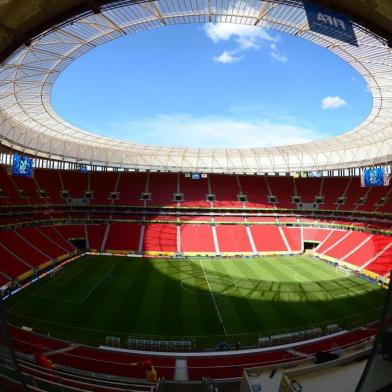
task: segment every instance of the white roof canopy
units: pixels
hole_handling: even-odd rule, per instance
[[[354,46],[309,30],[308,22],[304,9],[293,2],[250,0],[162,0],[131,3],[127,2],[120,6],[103,8],[100,13],[86,15],[56,27],[33,40],[29,46],[21,48],[0,67],[0,136],[4,145],[39,157],[91,164],[129,168],[237,173],[252,172],[286,172],[336,169],[381,164],[392,160],[392,50],[381,40],[358,26],[354,26],[359,46]],[[51,89],[60,72],[75,59],[97,46],[124,35],[167,25],[186,23],[204,23],[215,22],[254,25],[298,36],[326,48],[343,59],[359,72],[367,83],[373,98],[372,110],[367,119],[352,131],[325,140],[301,144],[267,148],[217,149],[171,148],[120,141],[98,136],[73,126],[56,114],[51,104]]]

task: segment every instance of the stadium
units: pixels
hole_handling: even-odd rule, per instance
[[[0,6],[0,271],[0,391],[242,391],[388,391],[392,384],[390,319],[392,308],[390,277],[392,266],[392,167],[392,5],[387,1],[229,0],[74,0],[67,2],[47,0],[5,1]],[[190,147],[184,134],[185,146],[144,143],[106,136],[77,127],[58,114],[52,102],[54,85],[73,63],[115,40],[153,30],[159,36],[162,30],[190,24],[220,24],[250,26],[296,37],[335,55],[359,75],[371,97],[370,114],[351,130],[311,141],[260,147]],[[273,59],[286,63],[287,59],[277,51],[277,41],[265,34]],[[232,51],[214,62],[239,62],[243,55]]]

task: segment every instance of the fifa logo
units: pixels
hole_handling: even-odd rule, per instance
[[[27,161],[26,159],[22,159],[20,162],[19,166],[19,170],[21,174],[26,174],[27,172]]]
[[[317,20],[318,22],[322,22],[324,24],[328,24],[339,29],[345,30],[346,28],[344,21],[335,17],[331,16],[328,14],[323,13],[319,12],[317,16]]]
[[[371,184],[376,184],[378,181],[377,171],[375,170],[371,170],[369,174],[369,180]]]

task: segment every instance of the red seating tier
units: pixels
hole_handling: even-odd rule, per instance
[[[351,210],[358,207],[357,203],[360,197],[363,197],[367,193],[370,188],[366,187],[361,187],[360,178],[358,177],[352,177],[350,183],[350,184],[347,190],[346,195],[347,198],[345,202],[340,208],[340,209],[345,210]]]
[[[336,205],[337,199],[343,195],[346,188],[348,184],[349,177],[325,177],[323,180],[323,191],[322,191],[324,198],[324,203],[320,206],[324,209],[336,209]]]
[[[311,178],[294,178],[295,184],[296,185],[297,195],[301,197],[301,201],[307,203],[315,203],[315,196],[319,196],[320,192],[321,184],[321,178],[313,177]]]
[[[16,187],[12,180],[12,177],[8,175],[5,166],[1,165],[0,168],[0,187],[5,194],[6,195],[6,199],[9,204],[15,204],[19,205],[25,204],[29,204],[29,201],[20,197],[16,190]]]
[[[194,180],[190,177],[186,177],[182,174],[180,177],[180,189],[184,196],[184,200],[181,204],[181,206],[210,206],[210,203],[206,201],[206,194],[209,194],[208,187],[208,183],[206,178],[202,178],[198,180]]]
[[[337,198],[345,194],[347,201],[340,206],[340,210],[383,211],[392,211],[392,204],[390,196],[384,206],[376,206],[380,199],[389,193],[390,187],[361,188],[359,177],[296,178],[288,176],[279,176],[223,175],[211,174],[206,178],[194,180],[182,173],[164,173],[93,171],[85,174],[78,171],[61,170],[35,169],[33,179],[9,176],[4,165],[0,169],[0,187],[6,196],[0,198],[0,205],[64,204],[61,191],[68,190],[71,198],[83,198],[85,190],[93,192],[90,204],[144,205],[154,205],[220,207],[248,207],[273,208],[274,204],[268,202],[267,195],[271,194],[278,197],[276,207],[291,208],[297,207],[291,198],[295,195],[295,189],[303,202],[313,202],[315,196],[321,192],[325,199],[321,205],[321,209],[337,209]],[[177,203],[173,198],[173,193],[184,193],[184,202]],[[152,200],[146,202],[140,199],[142,192],[151,192]],[[205,201],[208,193],[215,193],[216,201],[212,203]],[[115,190],[119,192],[119,198],[113,201],[108,195]],[[236,196],[242,193],[247,196],[247,202],[239,202]],[[366,195],[367,199],[363,205],[356,204],[359,198]],[[48,198],[42,197],[36,192],[40,189],[47,192]],[[24,197],[18,193],[18,189],[23,190]],[[208,178],[210,183],[212,189],[208,190]],[[178,188],[177,177],[180,181]]]
[[[173,200],[173,194],[177,193],[177,174],[171,173],[150,173],[149,182],[149,188],[148,190],[151,194],[152,200],[147,203],[150,205],[164,205],[168,206],[173,205],[177,205],[177,202]]]
[[[137,251],[139,243],[141,226],[140,224],[124,223],[111,223],[109,233],[107,240],[106,249],[111,250],[120,250]]]
[[[144,369],[141,367],[130,367],[129,364],[133,362],[142,362],[146,360],[151,360],[151,356],[139,355],[96,349],[88,347],[79,346],[65,352],[51,355],[50,359],[56,363],[65,366],[95,372],[111,374],[119,376],[130,377],[144,378]],[[68,342],[54,339],[41,335],[25,331],[15,327],[11,326],[10,331],[15,349],[26,354],[34,354],[37,345],[41,345],[49,350],[60,350],[71,346]],[[154,365],[159,373],[159,375],[169,379],[173,379],[175,359],[168,357],[154,357]]]
[[[12,278],[16,278],[32,269],[27,266],[1,246],[0,247],[0,269]],[[1,244],[2,242],[0,237]]]
[[[16,254],[30,265],[38,267],[40,265],[49,261],[51,256],[46,256],[38,250],[33,247],[26,241],[21,238],[14,232],[0,232],[0,242],[4,245],[11,251]]]
[[[216,228],[217,237],[219,246],[219,250],[222,252],[252,252],[252,249],[247,232],[246,231],[246,227],[242,225],[217,225]]]
[[[89,248],[91,249],[100,250],[101,248],[104,237],[105,232],[107,225],[105,224],[97,224],[95,225],[87,225],[88,240]]]
[[[147,173],[135,173],[121,172],[118,189],[119,195],[119,199],[115,201],[115,204],[124,205],[142,205],[145,203],[140,199],[142,193],[146,191]]]
[[[40,169],[34,171],[34,176],[41,190],[45,190],[48,196],[47,202],[51,204],[63,204],[64,200],[61,197],[60,193],[62,189],[60,179],[59,171],[53,170]]]
[[[286,252],[287,248],[282,237],[278,227],[270,225],[272,226],[250,226],[250,228],[255,245],[257,252],[271,252],[275,251]]]
[[[272,177],[267,177],[266,179],[271,189],[272,195],[277,197],[278,201],[277,208],[295,208],[295,204],[292,201],[292,196],[294,196],[293,177],[285,176],[276,176]]]
[[[252,367],[263,366],[288,362],[300,359],[300,357],[295,354],[283,350],[277,350],[275,351],[236,356],[229,356],[193,358],[189,358],[187,362],[188,366],[188,375],[191,380],[199,380],[205,377],[209,377],[213,379],[220,379],[237,377],[241,377],[243,373],[243,369]]]
[[[84,227],[83,225],[63,225],[59,226],[56,226],[56,230],[66,239],[68,239],[85,238]]]
[[[25,200],[29,203],[34,204],[45,204],[46,200],[39,197],[37,190],[36,182],[31,178],[19,176],[15,176],[11,178],[10,178],[15,185],[18,189],[22,189],[27,197]]]
[[[38,344],[44,346],[46,351],[67,349],[49,357],[56,363],[65,366],[95,372],[127,377],[144,378],[144,370],[140,367],[130,367],[129,364],[133,362],[142,362],[146,360],[152,360],[160,376],[169,380],[174,379],[175,357],[155,355],[147,355],[98,349],[84,346],[76,346],[72,348],[68,342],[54,339],[9,326],[13,344],[17,351],[27,354],[33,354]],[[296,345],[295,352],[277,348],[273,350],[243,354],[211,356],[207,355],[198,357],[190,355],[187,359],[188,375],[191,380],[199,380],[206,376],[214,379],[219,379],[237,377],[241,376],[244,368],[272,365],[282,363],[290,362],[302,359],[301,353],[312,356],[321,351],[333,351],[352,346],[368,340],[374,335],[375,329],[361,329],[309,343],[304,342]]]
[[[82,173],[78,171],[61,171],[60,174],[63,181],[64,186],[64,190],[68,190],[71,198],[83,198],[86,191],[88,191],[88,179],[89,173]]]
[[[374,235],[372,236],[368,235],[370,239],[349,256],[344,259],[345,262],[358,266],[362,266],[373,258],[392,242],[392,237],[390,237],[379,235]]]
[[[344,237],[344,239],[335,246],[323,253],[328,256],[332,257],[336,259],[341,259],[352,251],[357,247],[364,241],[369,237],[369,233],[362,232],[356,231],[352,231],[349,235]]]
[[[176,252],[177,248],[177,229],[176,225],[168,224],[149,224],[146,225],[143,243],[143,251],[149,251]]]
[[[243,205],[243,203],[237,200],[237,196],[240,192],[237,182],[236,176],[232,175],[210,175],[211,193],[215,194],[215,200],[213,204],[216,207],[239,207]]]
[[[209,225],[193,225],[187,224],[181,226],[181,252],[215,252],[215,249],[212,232],[212,227]]]
[[[310,228],[305,228],[304,227],[303,232],[304,241],[310,241],[321,242],[329,235],[330,231],[331,230],[326,229]]]
[[[240,176],[239,178],[243,194],[247,196],[247,200],[246,207],[268,208],[272,208],[274,206],[268,202],[267,195],[269,194],[267,186],[264,177],[260,176]]]
[[[55,242],[64,250],[70,252],[74,251],[75,249],[70,242],[67,241],[60,233],[56,228],[55,226],[50,226],[46,227],[40,227],[39,230],[49,237]]]
[[[285,226],[282,226],[282,228],[283,232],[292,251],[300,251],[302,250],[301,229],[299,228],[289,228]]]
[[[365,269],[380,275],[386,276],[392,269],[392,248],[390,247],[384,250],[381,254],[368,265],[365,268]]]
[[[242,217],[234,216],[216,216],[215,218],[214,216],[214,221],[217,222],[240,222],[244,223],[245,221],[246,220]],[[208,219],[203,219],[206,220]]]
[[[332,230],[332,234],[331,232],[325,239],[316,249],[318,253],[322,253],[327,250],[331,247],[335,245],[337,241],[338,241],[347,234],[347,231]]]
[[[110,198],[110,193],[115,191],[115,186],[117,179],[120,174],[116,172],[107,172],[103,174],[102,172],[90,172],[91,189],[90,189],[93,193],[93,197],[92,202],[95,204],[110,204],[111,202]]]
[[[374,187],[368,188],[367,198],[364,204],[357,207],[358,210],[369,211],[373,211],[377,208],[377,204],[380,200],[380,198],[385,196],[389,189],[388,187],[380,186],[376,187]]]
[[[48,239],[40,230],[34,227],[26,227],[20,229],[19,232],[24,238],[28,240],[29,243],[33,245],[52,258],[57,258],[69,252],[61,248],[53,242]]]

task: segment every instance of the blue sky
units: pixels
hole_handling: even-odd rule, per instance
[[[75,61],[61,74],[53,89],[52,99],[55,110],[74,125],[98,134],[143,143],[196,147],[245,147],[281,145],[315,140],[344,132],[359,124],[368,115],[371,105],[371,97],[363,80],[350,66],[326,50],[301,39],[261,28],[227,24],[171,26],[126,36],[96,48]]]

